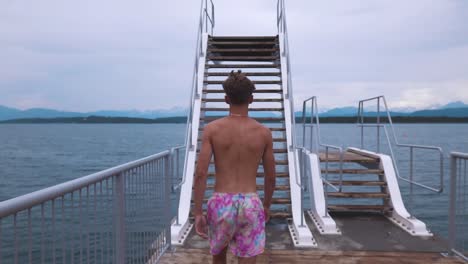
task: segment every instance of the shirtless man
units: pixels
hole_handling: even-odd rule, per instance
[[[226,254],[228,246],[234,255],[238,257],[238,263],[256,263],[256,256],[264,252],[265,240],[265,222],[269,220],[269,212],[276,180],[272,136],[270,130],[248,116],[248,105],[253,102],[252,92],[256,89],[254,85],[245,75],[239,72],[231,72],[227,80],[222,84],[226,94],[225,100],[229,107],[229,116],[217,120],[210,123],[205,127],[195,175],[194,205],[195,227],[198,235],[209,239],[213,263],[226,263]],[[207,170],[213,153],[215,164],[215,181],[214,192],[207,204],[207,218],[203,214],[202,206],[207,180]],[[264,197],[263,204],[256,192],[256,179],[258,166],[262,160],[265,174],[264,185]]]

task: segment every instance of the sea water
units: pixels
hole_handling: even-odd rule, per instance
[[[0,201],[8,199],[96,172],[111,167],[166,150],[177,145],[184,144],[185,124],[1,124],[0,129]],[[408,209],[417,217],[426,222],[432,230],[445,235],[447,229],[449,164],[448,155],[450,151],[468,152],[468,124],[396,124],[395,135],[401,143],[441,146],[444,151],[444,190],[440,195],[414,186],[413,204]],[[321,142],[346,147],[361,147],[360,129],[354,124],[321,124]],[[415,180],[436,187],[438,186],[438,153],[423,151],[415,151]],[[409,165],[409,149],[393,147],[402,177],[408,177]],[[365,128],[364,148],[375,151],[377,147],[376,128]],[[383,153],[390,153],[383,129],[381,130],[380,148]],[[406,204],[409,202],[409,185],[403,181],[399,181]],[[302,127],[297,124],[298,143],[302,143]],[[392,140],[393,135],[389,132]]]

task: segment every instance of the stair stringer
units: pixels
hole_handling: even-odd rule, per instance
[[[291,201],[292,221],[289,227],[292,238],[296,247],[317,247],[317,244],[310,230],[307,225],[301,205],[301,189],[296,182],[296,176],[300,184],[299,170],[298,172],[299,163],[296,150],[294,149],[293,138],[293,129],[292,127],[293,121],[291,117],[292,107],[292,97],[288,93],[288,77],[287,58],[283,51],[285,46],[283,33],[278,35],[280,47],[281,72],[283,103],[285,121],[287,148],[288,165]],[[302,220],[303,225],[301,225],[301,216]]]
[[[315,225],[320,234],[325,235],[341,235],[341,232],[333,219],[328,213],[325,194],[324,189],[324,184],[321,175],[321,170],[320,163],[318,155],[307,150],[303,150],[307,158],[304,160],[306,168],[310,171],[309,178],[309,189],[311,192],[310,199],[311,209],[308,213]]]
[[[196,95],[194,96],[193,107],[191,133],[186,136],[191,137],[191,141],[187,140],[187,142],[192,142],[191,146],[187,146],[186,155],[187,159],[184,169],[184,177],[185,181],[180,188],[180,196],[178,210],[178,219],[179,223],[175,222],[171,225],[171,243],[174,245],[182,245],[187,237],[193,225],[189,222],[189,215],[191,207],[192,190],[194,178],[195,166],[197,155],[197,149],[198,145],[197,142],[199,133],[201,109],[202,105],[202,96],[204,84],[205,72],[205,67],[208,43],[208,34],[204,33],[202,36],[201,49],[203,52],[200,56],[198,61],[197,88]]]
[[[374,158],[378,158],[380,161],[378,167],[384,171],[384,180],[386,181],[388,190],[390,197],[390,203],[393,208],[391,215],[387,216],[389,220],[413,236],[429,237],[434,235],[427,228],[425,223],[412,216],[407,210],[404,204],[401,194],[393,162],[390,156],[361,149],[355,148],[348,148],[349,151],[362,155]]]

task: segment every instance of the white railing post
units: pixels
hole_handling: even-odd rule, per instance
[[[450,255],[453,255],[453,251],[451,250],[455,248],[456,240],[455,226],[456,210],[456,175],[457,169],[456,162],[456,158],[452,153],[450,156],[450,188],[449,213],[448,211],[449,219],[448,234],[449,238],[448,251]]]
[[[125,221],[125,178],[122,172],[116,175],[115,190],[116,195],[115,200],[115,215],[116,223],[115,227],[116,259],[116,264],[126,264],[126,244]]]
[[[164,222],[165,228],[165,247],[170,248],[171,244],[171,200],[170,196],[171,188],[171,172],[173,168],[172,169],[171,159],[172,157],[173,156],[169,155],[165,157],[164,162],[164,176],[165,180],[163,181],[165,185],[164,186],[164,194],[165,208],[164,212],[165,216],[164,218],[165,224]]]

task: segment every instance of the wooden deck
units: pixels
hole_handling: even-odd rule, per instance
[[[357,263],[368,264],[381,263],[404,263],[408,264],[415,263],[463,263],[462,261],[454,258],[447,258],[437,253],[396,252],[349,251],[328,251],[306,250],[281,250],[277,249],[273,250],[267,249],[264,253],[257,258],[257,263],[261,264],[266,263],[334,263],[352,264]],[[173,251],[167,252],[162,258],[160,263],[169,264],[202,263],[211,263],[211,256],[208,249],[200,249],[174,248]],[[228,259],[227,263],[237,263],[236,258],[230,253],[228,253]]]

